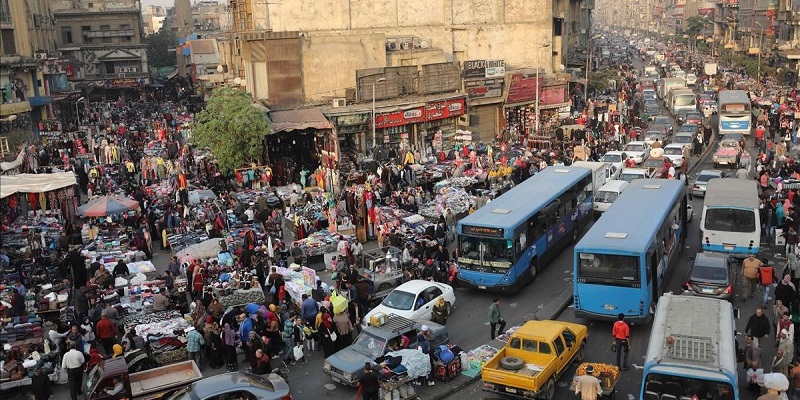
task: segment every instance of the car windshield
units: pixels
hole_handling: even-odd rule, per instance
[[[399,290],[394,290],[385,298],[381,304],[387,307],[399,310],[411,310],[416,296],[412,293],[407,292]]]
[[[695,281],[721,283],[726,283],[728,278],[727,273],[727,269],[723,266],[717,266],[699,265],[697,264],[693,266],[690,276],[690,280]]]
[[[736,141],[722,141],[720,144],[721,147],[726,147],[737,148],[739,147],[739,143]]]
[[[659,168],[663,166],[664,164],[664,160],[655,158],[645,160],[642,164],[642,168]]]
[[[648,132],[645,136],[646,139],[651,140],[656,140],[662,138],[662,134],[659,132]]]
[[[671,124],[671,122],[668,117],[657,117],[653,120],[654,124],[660,124],[667,125],[667,126]]]
[[[621,155],[617,154],[605,154],[601,159],[601,161],[605,162],[609,162],[614,163],[623,161]]]
[[[613,203],[616,199],[618,197],[618,193],[617,192],[609,191],[598,191],[598,192],[595,197],[595,202],[602,203]]]
[[[714,174],[702,174],[702,173],[697,177],[696,181],[699,182],[703,182],[703,183],[707,182],[711,179],[715,178],[719,178],[719,176]]]
[[[682,148],[676,147],[666,147],[668,148],[664,148],[664,154],[667,155],[681,155],[684,153],[683,152]]]
[[[639,173],[628,173],[624,172],[622,173],[621,173],[618,179],[623,180],[629,182],[629,183],[634,181],[634,180],[646,178],[643,174]]]
[[[370,356],[370,359],[374,359],[383,355],[386,344],[386,340],[375,335],[366,330],[365,330],[357,337],[356,341],[352,345],[353,349],[363,354]]]
[[[677,135],[673,138],[673,142],[678,143],[691,143],[693,139],[691,136],[685,135]]]
[[[679,130],[679,132],[685,132],[692,133],[696,132],[698,128],[697,125],[691,124],[684,124]]]
[[[644,150],[644,145],[640,144],[629,144],[625,146],[625,151],[628,152],[632,151],[635,152],[643,152]]]

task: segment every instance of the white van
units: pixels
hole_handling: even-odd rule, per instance
[[[630,183],[624,180],[611,180],[602,186],[595,195],[593,205],[593,209],[596,216],[598,216],[607,210],[611,205]]]

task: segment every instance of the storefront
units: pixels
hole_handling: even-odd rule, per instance
[[[273,186],[281,186],[300,181],[301,173],[306,170],[305,174],[314,173],[319,169],[335,169],[338,163],[338,143],[333,138],[332,132],[333,126],[318,108],[283,111],[275,111],[268,113],[271,120],[270,127],[274,134],[265,137],[265,144],[268,155],[268,163],[273,166]]]
[[[505,60],[473,60],[464,63],[464,90],[467,94],[469,111],[468,118],[468,124],[474,140],[490,143],[500,130],[500,125],[502,109],[505,71]]]
[[[567,117],[569,113],[565,108],[570,106],[568,95],[568,80],[555,79],[547,80],[540,76],[537,82],[537,76],[530,74],[514,74],[510,76],[508,92],[506,96],[504,115],[507,141],[518,139],[521,135],[528,138],[534,147],[549,147],[556,129],[560,125],[560,121]],[[538,131],[536,130],[537,118],[539,119]],[[536,115],[537,108],[540,113]]]
[[[415,150],[421,150],[425,154],[430,154],[430,150],[436,152],[451,148],[455,140],[457,124],[457,118],[465,113],[466,106],[465,97],[460,97],[435,101],[428,101],[421,105],[395,111],[375,113],[375,126],[376,130],[375,143],[390,152],[410,149]]]

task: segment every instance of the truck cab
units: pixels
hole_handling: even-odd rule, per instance
[[[333,381],[348,386],[357,387],[364,368],[365,362],[373,361],[391,351],[390,345],[398,345],[403,341],[407,340],[408,344],[407,348],[417,348],[417,336],[423,325],[428,326],[431,336],[429,340],[431,352],[437,346],[448,342],[449,338],[445,327],[430,321],[420,320],[411,320],[395,314],[388,314],[380,325],[371,324],[365,327],[352,344],[325,359],[324,366],[324,372],[330,376]]]
[[[538,397],[550,400],[554,399],[555,383],[567,370],[573,360],[582,361],[585,354],[585,344],[588,337],[588,328],[583,325],[558,321],[529,321],[510,337],[506,345],[481,367],[481,376],[483,383],[483,390],[524,398],[534,398]]]
[[[138,399],[145,400],[160,398],[204,377],[194,361],[186,361],[136,373],[129,373],[128,366],[124,358],[120,357],[101,361],[88,373],[84,386],[87,400],[99,400]]]

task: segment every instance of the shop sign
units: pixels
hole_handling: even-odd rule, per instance
[[[62,133],[62,126],[60,121],[56,120],[42,120],[37,123],[38,132],[41,138],[51,140],[58,140]]]
[[[464,62],[464,78],[482,78],[503,77],[505,74],[505,60],[472,60]]]
[[[428,103],[425,108],[425,121],[438,120],[463,115],[465,111],[465,100],[461,98],[458,99],[434,102]]]
[[[353,126],[369,124],[370,114],[357,114],[336,116],[330,118],[333,123],[337,126]]]
[[[561,104],[565,102],[565,98],[566,88],[562,86],[557,87],[543,88],[540,95],[539,100],[540,106],[545,105]]]
[[[539,84],[538,86],[536,77],[527,77],[521,73],[512,75],[506,100],[509,104],[535,101],[536,98],[537,88],[543,80],[542,76],[539,79]]]
[[[470,99],[493,97],[498,97],[502,95],[504,79],[500,78],[495,79],[487,79],[471,80],[465,81],[465,88]]]
[[[134,88],[140,86],[140,80],[133,78],[119,78],[117,79],[111,79],[106,81],[106,88]]]
[[[379,129],[383,128],[399,126],[416,123],[423,122],[425,119],[424,107],[417,107],[417,108],[376,115],[375,118],[375,127]]]

